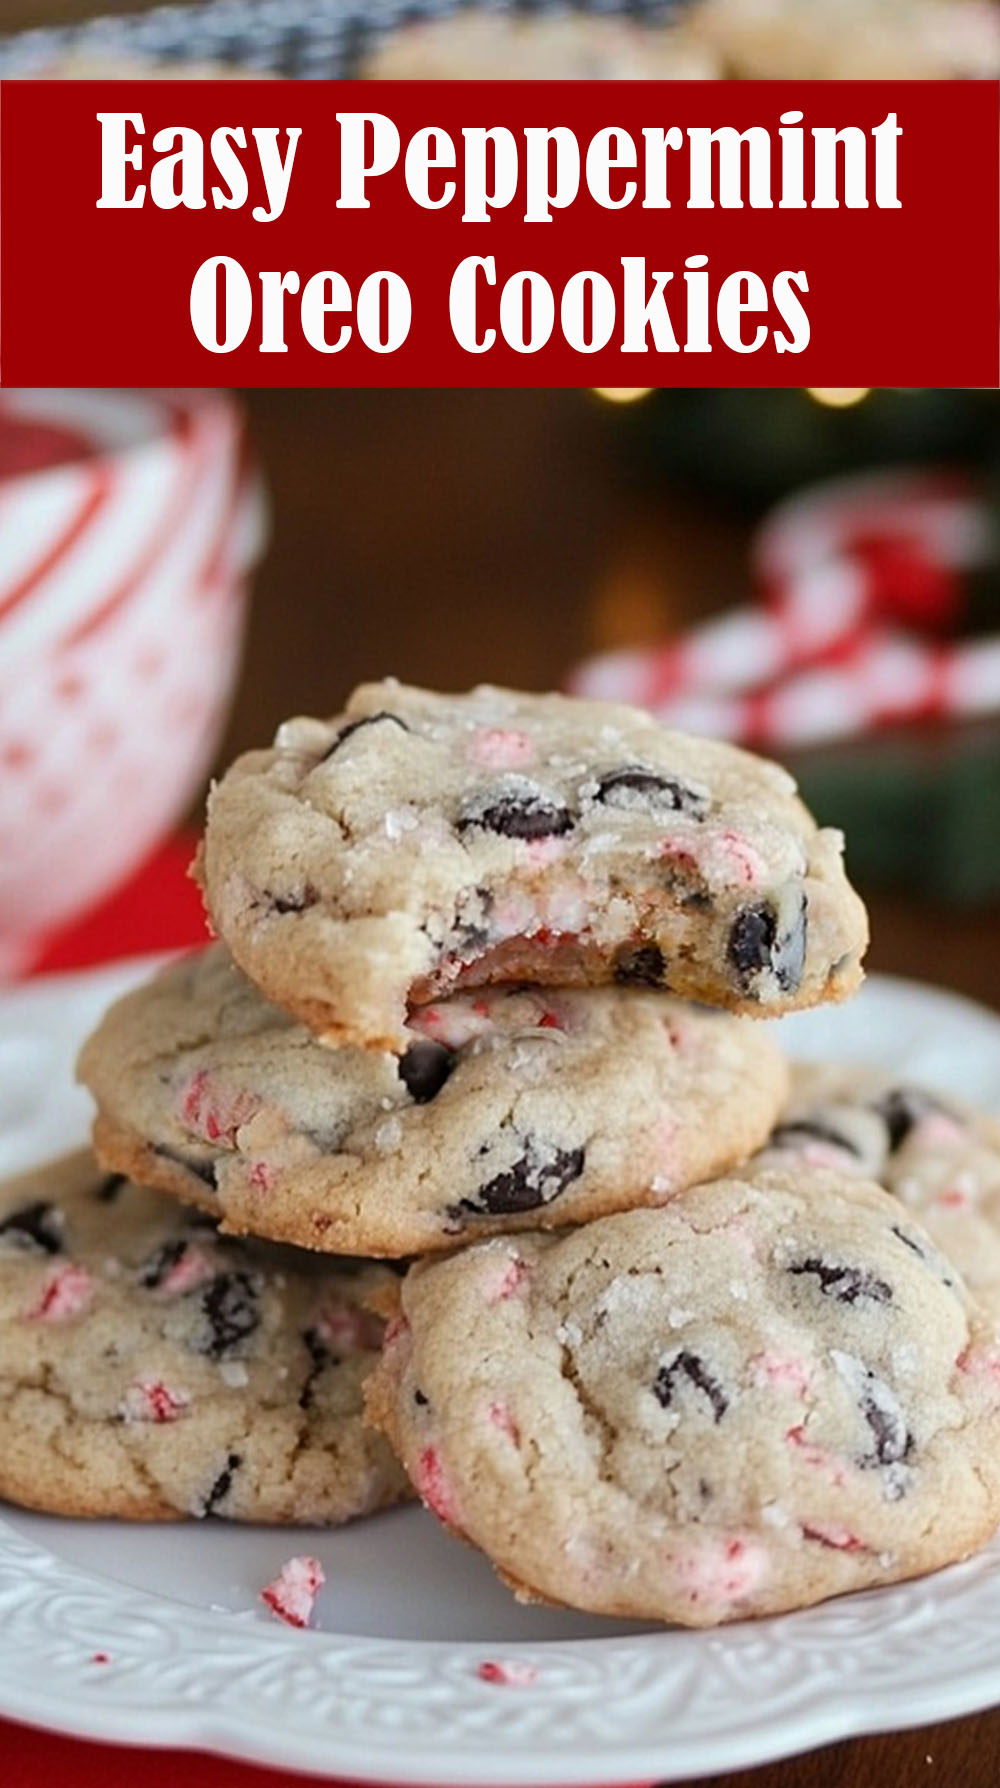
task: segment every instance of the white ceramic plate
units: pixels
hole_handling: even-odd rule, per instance
[[[832,1602],[805,1613],[703,1633],[668,1631],[516,1605],[479,1555],[451,1539],[419,1508],[395,1512],[338,1532],[292,1533],[209,1525],[145,1529],[61,1521],[5,1510],[0,1523],[0,1713],[62,1731],[126,1742],[208,1749],[293,1769],[399,1783],[506,1785],[664,1781],[747,1766],[845,1736],[936,1720],[1000,1701],[1000,1546],[928,1580]],[[71,1082],[72,1055],[101,1009],[137,972],[135,964],[35,985],[0,996],[0,1174],[33,1165],[85,1137],[88,1101]],[[916,984],[875,978],[849,1006],[786,1020],[782,1030],[793,1054],[870,1059],[1000,1108],[1000,1020],[970,1003]],[[282,1628],[258,1605],[257,1594],[288,1554],[317,1552],[327,1572],[314,1632]],[[521,1688],[483,1681],[478,1667],[496,1660],[531,1664],[535,1680]]]

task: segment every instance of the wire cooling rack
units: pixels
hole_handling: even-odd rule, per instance
[[[612,14],[659,21],[679,11],[686,0],[511,0],[202,0],[200,4],[162,5],[145,12],[113,17],[97,17],[78,24],[31,30],[0,37],[0,77],[29,77],[65,55],[112,61],[135,59],[176,65],[177,77],[183,77],[185,64],[212,62],[293,78],[314,79],[349,78],[358,74],[371,43],[408,21],[444,17],[475,8],[501,14],[579,12]]]

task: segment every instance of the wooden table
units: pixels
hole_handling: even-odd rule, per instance
[[[147,11],[163,0],[2,0],[0,7],[0,34],[44,26],[52,26],[80,23],[99,15],[121,14]],[[185,4],[192,4],[195,0],[179,0]]]

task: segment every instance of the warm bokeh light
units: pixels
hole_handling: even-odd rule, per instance
[[[864,400],[870,393],[870,388],[805,388],[808,396],[818,403],[827,407],[844,408],[853,406]]]
[[[592,388],[594,395],[606,401],[617,404],[627,404],[640,400],[649,395],[654,388]]]

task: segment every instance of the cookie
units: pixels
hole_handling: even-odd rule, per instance
[[[294,720],[280,728],[274,748],[241,756],[211,794],[200,870],[212,921],[239,964],[266,994],[327,1039],[402,1051],[409,1011],[461,990],[486,984],[641,985],[745,1013],[767,1015],[848,995],[858,986],[867,934],[865,910],[845,879],[840,833],[817,829],[784,770],[734,747],[667,731],[639,709],[565,697],[526,695],[485,687],[460,697],[431,694],[389,681],[361,687],[334,721]]]
[[[422,1498],[445,1523],[482,1549],[520,1594],[596,1612],[701,1626],[802,1607],[836,1594],[920,1575],[968,1554],[987,1540],[1000,1517],[1000,1358],[993,1327],[897,1200],[870,1182],[803,1168],[724,1180],[689,1190],[661,1209],[620,1214],[558,1238],[534,1236],[481,1243],[444,1261],[416,1264],[400,1286],[400,1308],[365,1394],[370,1416],[390,1436]]]
[[[362,1382],[380,1347],[382,1324],[364,1305],[393,1275],[378,1266],[314,1261],[289,1251],[224,1241],[209,1221],[99,1168],[83,1153],[0,1188],[0,1497],[48,1513],[145,1521],[208,1516],[267,1523],[340,1523],[402,1499],[408,1487],[386,1443],[362,1424]]]
[[[879,0],[875,6],[871,0],[696,0],[690,21],[692,35],[721,58],[725,75],[754,79],[958,78],[995,77],[1000,73],[1000,17],[992,0]]]
[[[217,945],[170,968],[114,1005],[82,1052],[79,1071],[98,1103],[95,1142],[103,1164],[193,1201],[222,1217],[223,1228],[338,1252],[399,1256],[439,1249],[494,1233],[576,1223],[640,1203],[661,1202],[681,1187],[731,1166],[764,1141],[787,1093],[787,1069],[766,1028],[636,989],[521,991],[490,989],[425,1008],[416,1016],[421,1030],[404,1055],[320,1044],[306,1028],[264,1000]]]
[[[679,22],[645,27],[623,18],[586,15],[574,11],[514,15],[475,10],[447,17],[409,22],[378,40],[365,61],[364,76],[373,79],[713,79],[722,73],[721,60],[714,49]]]
[[[958,1270],[979,1302],[1000,1323],[1000,1122],[959,1102],[864,1066],[794,1064],[790,1101],[765,1150],[757,1157],[762,1164],[789,1169],[802,1162],[875,1179],[903,1201]]]

